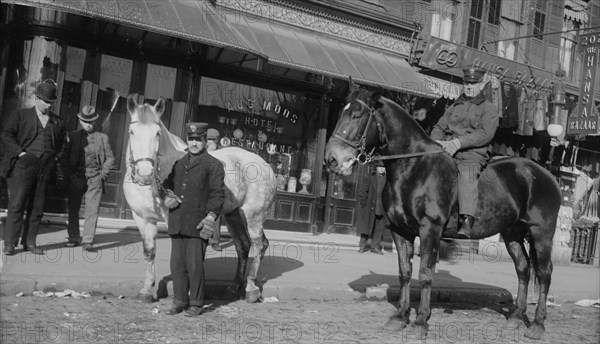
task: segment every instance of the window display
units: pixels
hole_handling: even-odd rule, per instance
[[[239,146],[256,153],[265,159],[273,168],[278,190],[293,193],[312,194],[311,171],[315,169],[315,164],[317,145],[318,119],[320,100],[306,97],[302,95],[269,90],[246,85],[203,77],[201,81],[198,109],[193,119],[208,123],[222,134],[220,141],[221,147],[232,146]]]

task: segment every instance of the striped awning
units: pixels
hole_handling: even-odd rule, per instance
[[[363,44],[277,22],[230,10],[223,10],[210,4],[208,0],[9,0],[2,0],[7,3],[46,8],[117,22],[149,31],[249,53],[264,58],[272,64],[343,79],[351,77],[358,83],[370,85],[430,98],[439,97],[413,68],[398,54]]]

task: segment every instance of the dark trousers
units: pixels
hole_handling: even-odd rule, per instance
[[[173,283],[174,297],[174,304],[178,306],[202,306],[204,299],[204,289],[205,283],[203,263],[207,246],[207,240],[179,235],[171,236],[172,247],[171,251],[170,266]]]
[[[85,217],[84,224],[83,243],[93,243],[98,220],[101,197],[102,197],[102,179],[99,173],[97,176],[88,179],[83,175],[73,175],[69,183],[68,196],[68,209],[69,213],[67,230],[68,230],[69,241],[78,242],[80,238],[79,218],[79,214],[81,207],[81,199],[85,193]]]
[[[384,230],[387,223],[385,215],[374,215],[374,221],[372,225],[371,240],[371,249],[379,249],[381,246],[381,241],[383,237]],[[366,244],[369,236],[365,234],[361,234],[361,237],[359,245],[363,248]]]
[[[457,183],[459,210],[460,214],[475,216],[478,202],[478,186],[480,173],[488,158],[475,152],[466,151],[457,153],[455,159],[459,172]]]
[[[21,229],[23,228],[23,237],[26,245],[31,246],[35,245],[40,223],[42,218],[45,204],[45,199],[52,157],[43,155],[42,157],[38,158],[32,154],[28,153],[17,160],[11,175],[8,179],[8,207],[4,239],[5,243],[17,245]],[[27,223],[23,224],[23,214],[27,209]]]

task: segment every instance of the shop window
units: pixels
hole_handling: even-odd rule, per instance
[[[485,0],[475,0],[471,2],[471,6],[469,22],[468,31],[467,42],[467,46],[479,49],[480,38],[481,30],[481,23],[484,4]]]
[[[320,107],[320,98],[307,98],[303,95],[259,88],[247,85],[204,77],[201,80],[198,109],[195,113],[193,120],[209,123],[209,127],[219,130],[221,146],[237,146],[256,153],[272,166],[279,192],[285,192],[313,194],[313,173],[316,169],[317,141]]]
[[[545,14],[539,11],[536,11],[535,14],[534,22],[533,35],[537,35],[534,37],[540,40],[543,40],[543,36],[545,24]]]
[[[451,41],[453,40],[453,34],[454,24],[456,21],[456,3],[453,1],[442,1],[434,3],[434,13],[432,14],[431,33],[432,36]]]
[[[498,56],[511,60],[515,60],[519,44],[518,38],[514,40],[505,40],[498,42],[497,48]],[[500,22],[500,27],[501,37],[511,38],[519,36],[520,29],[518,24],[508,19],[502,18]]]
[[[467,42],[467,46],[475,48],[479,48],[479,44],[481,27],[481,22],[475,19],[470,19],[469,22],[468,35]]]
[[[501,0],[490,0],[489,5],[490,7],[488,13],[488,22],[497,26],[500,22],[501,4]]]
[[[580,27],[580,22],[575,22],[569,19],[564,19],[563,24],[563,33],[561,37],[561,40],[559,56],[562,68],[566,73],[566,77],[573,78],[573,68],[575,52],[577,41],[577,31],[571,31]]]

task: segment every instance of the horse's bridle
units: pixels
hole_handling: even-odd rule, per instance
[[[369,111],[369,117],[363,133],[356,143],[342,136],[335,131],[332,136],[355,149],[359,152],[355,159],[359,164],[364,165],[373,161],[407,158],[415,157],[444,152],[443,150],[435,151],[429,151],[399,154],[380,156],[372,156],[375,150],[375,146],[370,152],[367,153],[366,146],[366,139],[370,124],[373,119],[376,121],[376,127],[379,133],[380,138],[386,138],[381,124],[377,119],[376,114],[377,110],[359,99],[353,100],[357,102],[361,105],[361,112],[365,110],[365,109]],[[341,133],[345,133],[345,131]]]
[[[140,162],[147,161],[151,163],[153,167],[154,180],[160,188],[162,186],[159,180],[159,156],[157,155],[156,159],[149,157],[145,157],[134,160],[131,148],[131,145],[129,145],[129,164],[131,168],[131,178],[132,182],[142,186],[151,185],[143,181],[146,179],[138,177],[138,171],[139,169],[137,164]],[[135,123],[138,121],[132,121],[130,125]]]

